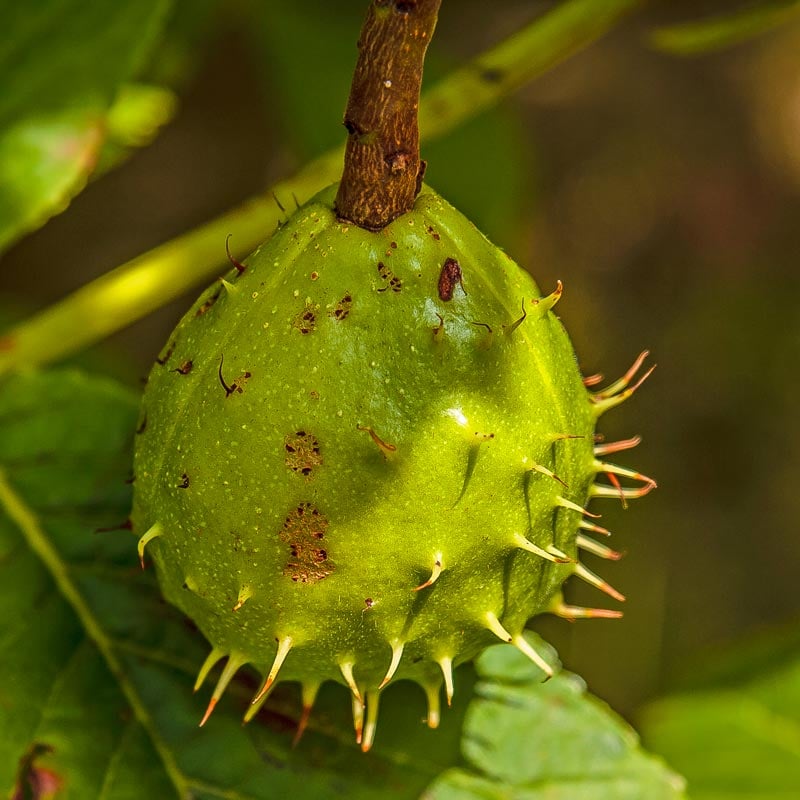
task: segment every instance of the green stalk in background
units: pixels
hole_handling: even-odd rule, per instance
[[[137,257],[77,290],[72,294],[0,336],[0,374],[50,363],[78,352],[143,317],[191,289],[215,277],[224,265],[224,241],[230,233],[239,252],[251,252],[286,217],[280,206],[291,209],[295,201],[303,203],[340,176],[344,148],[338,147],[323,154],[290,178],[285,179],[260,196],[251,198],[222,216]],[[606,33],[622,15],[643,4],[643,0],[569,0],[452,73],[424,95],[420,107],[421,136],[425,142],[443,136],[464,121],[487,108]]]

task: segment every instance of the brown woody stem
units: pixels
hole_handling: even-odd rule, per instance
[[[421,186],[425,165],[419,154],[418,106],[425,53],[435,27],[441,0],[373,0],[359,38],[359,54],[344,120],[349,135],[346,147],[343,173],[336,201],[336,209],[339,216],[367,229],[378,230],[412,208]]]

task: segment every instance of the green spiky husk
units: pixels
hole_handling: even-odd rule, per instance
[[[467,661],[497,638],[486,625],[490,612],[515,636],[533,615],[546,611],[575,564],[554,563],[519,547],[520,535],[541,548],[553,546],[574,560],[580,512],[559,506],[559,496],[584,506],[596,472],[592,444],[595,416],[566,333],[529,275],[432,190],[424,188],[411,211],[376,234],[339,221],[332,209],[334,186],[297,211],[247,262],[247,270],[209,288],[180,322],[148,380],[136,450],[133,524],[137,536],[158,525],[147,547],[166,598],[191,617],[219,652],[233,655],[267,673],[280,640],[292,640],[279,677],[312,686],[327,680],[343,682],[341,663],[351,663],[361,691],[376,690],[386,674],[394,646],[405,644],[396,678],[412,678],[428,688],[441,684],[440,660]],[[464,277],[443,300],[439,280],[445,260],[456,259]],[[444,570],[431,586],[415,591],[430,576],[438,553]],[[532,469],[536,464],[553,471],[564,484]]]

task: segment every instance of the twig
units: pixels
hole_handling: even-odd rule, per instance
[[[425,54],[435,27],[441,0],[414,0],[410,2],[392,2],[373,0],[359,38],[359,57],[355,70],[344,121],[349,135],[345,152],[344,169],[336,200],[336,209],[339,216],[364,228],[378,230],[411,209],[421,186],[425,163],[420,160],[418,114],[420,92]]]

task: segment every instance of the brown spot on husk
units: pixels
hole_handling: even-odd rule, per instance
[[[334,571],[334,564],[329,560],[327,549],[321,545],[330,523],[312,503],[301,503],[287,516],[279,535],[282,541],[289,545],[291,555],[283,570],[283,574],[289,577],[295,582],[308,583],[316,583],[328,576]]]
[[[314,469],[323,463],[318,439],[312,434],[302,430],[286,436],[284,441],[285,459],[286,466],[294,472],[310,479],[313,475]]]
[[[202,316],[209,311],[219,298],[222,291],[221,285],[210,297],[199,306],[195,314],[196,318]]]
[[[316,328],[318,305],[307,301],[304,308],[294,319],[291,325],[302,334],[305,335],[313,332]]]
[[[463,291],[462,272],[459,262],[453,258],[447,258],[444,263],[441,270],[438,282],[438,293],[441,300],[448,301],[452,299],[456,285],[461,285]]]
[[[178,373],[182,375],[187,375],[191,372],[193,365],[193,360],[186,360],[177,368],[171,371]]]
[[[335,306],[329,314],[333,318],[338,321],[343,321],[349,315],[353,301],[351,294],[348,293],[342,297],[342,299],[337,302]]]
[[[389,289],[398,294],[402,289],[402,281],[395,275],[391,269],[382,262],[378,262],[377,267],[381,279],[388,283],[384,286],[378,289],[378,292],[384,292]]]
[[[168,344],[167,349],[164,354],[156,358],[156,363],[162,366],[164,366],[167,362],[171,356],[175,348],[175,341]]]

